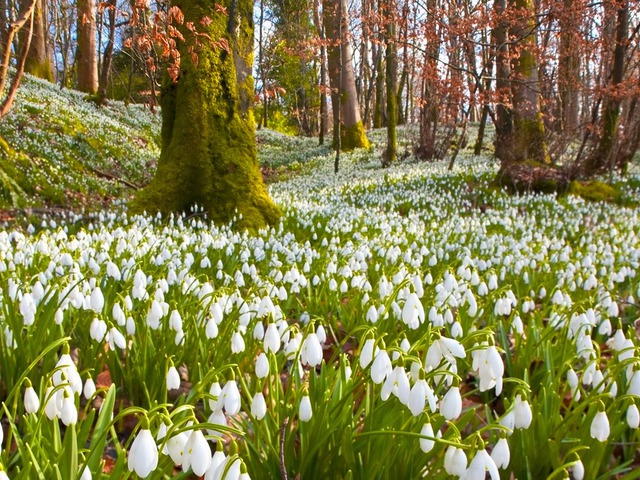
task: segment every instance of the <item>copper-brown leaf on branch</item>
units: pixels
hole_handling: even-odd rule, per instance
[[[208,27],[213,21],[210,17],[206,16],[203,16],[200,20],[200,24],[205,27]]]
[[[174,18],[178,24],[182,25],[184,22],[184,15],[180,8],[176,6],[172,6],[169,10],[169,16]]]

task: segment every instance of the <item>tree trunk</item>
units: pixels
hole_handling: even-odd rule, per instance
[[[575,4],[581,0],[563,0],[563,7],[560,19],[560,39],[558,73],[558,87],[561,109],[561,131],[567,135],[574,136],[578,126],[579,105],[578,88],[580,76],[580,58],[579,54],[580,28],[581,27],[579,5]]]
[[[614,93],[606,96],[603,106],[601,125],[602,132],[597,147],[593,153],[587,157],[583,170],[584,174],[588,176],[615,166],[614,150],[618,133],[618,123],[621,101],[620,97]],[[625,62],[628,34],[629,0],[611,4],[614,9],[617,5],[615,46],[609,91],[615,92],[617,86],[622,83],[624,76]]]
[[[98,99],[100,103],[104,103],[107,97],[108,84],[112,60],[115,40],[116,18],[116,0],[109,0],[108,12],[109,24],[109,37],[106,45],[100,70],[100,75],[98,89]],[[133,56],[130,68],[130,76],[133,72]]]
[[[270,198],[263,183],[257,161],[254,118],[251,109],[253,97],[253,81],[251,75],[253,44],[253,0],[227,0],[221,3],[227,10],[227,15],[216,11],[216,4],[207,0],[184,0],[180,3],[186,22],[198,23],[205,15],[214,21],[202,30],[214,39],[227,39],[229,50],[214,47],[204,42],[198,53],[197,67],[187,50],[194,40],[185,32],[186,41],[180,45],[181,59],[180,74],[175,84],[165,77],[162,95],[162,149],[156,174],[152,181],[136,198],[131,207],[131,212],[169,212],[186,211],[194,205],[202,206],[213,221],[225,223],[235,218],[240,227],[254,229],[262,227],[278,219],[279,211]]]
[[[436,131],[439,118],[439,114],[438,101],[436,97],[437,64],[439,53],[441,39],[438,37],[436,12],[437,0],[428,0],[427,5],[427,16],[426,31],[430,33],[431,37],[427,39],[427,46],[425,62],[423,69],[422,102],[420,109],[419,125],[420,129],[419,145],[416,150],[416,155],[421,158],[427,160],[431,160],[435,158],[436,154]]]
[[[545,137],[545,131],[540,104],[538,73],[538,63],[535,53],[535,33],[536,29],[534,3],[530,0],[509,0],[510,5],[517,11],[515,24],[511,29],[511,34],[517,43],[517,54],[513,60],[512,71],[512,78],[514,139],[512,157],[508,160],[521,161],[530,160],[544,164],[551,164]]]
[[[96,46],[96,25],[95,4],[94,0],[77,0],[77,48],[76,52],[77,72],[77,86],[80,91],[91,94],[96,94],[98,87],[98,76]]]
[[[395,27],[395,2],[392,0],[385,0],[383,9],[385,13],[386,29],[386,87],[387,137],[387,147],[382,162],[382,167],[387,167],[396,161],[397,151],[397,139],[396,132],[398,112],[396,95],[397,85],[397,65],[396,50]]]
[[[331,42],[328,49],[329,77],[332,90],[332,103],[334,111],[334,148],[337,143],[336,135],[339,129],[341,137],[340,143],[342,150],[351,150],[355,148],[367,148],[369,144],[360,115],[355,78],[351,44],[349,40],[349,28],[347,0],[323,0],[324,24],[328,31]],[[338,130],[336,122],[338,118],[342,124]],[[335,110],[340,109],[339,116]]]
[[[506,9],[506,0],[495,0],[494,9],[497,24],[492,33],[492,42],[495,48],[496,68],[496,92],[498,99],[496,104],[495,127],[496,134],[494,146],[496,157],[502,161],[510,161],[513,153],[513,141],[514,131],[512,110],[510,106],[511,98],[510,79],[511,75],[510,60],[510,52],[508,40],[508,23],[504,17]]]
[[[33,34],[25,65],[25,72],[53,82],[54,76],[48,45],[48,36],[46,26],[46,18],[43,0],[37,0],[34,12],[33,29]],[[24,34],[22,34],[20,40],[21,44],[25,42]]]

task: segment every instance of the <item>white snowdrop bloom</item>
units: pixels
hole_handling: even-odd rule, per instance
[[[326,331],[323,325],[319,325],[316,329],[316,335],[320,343],[323,344],[325,343],[327,338],[326,335]]]
[[[220,411],[213,411],[208,418],[208,423],[214,426],[227,426],[227,419],[223,411],[219,410]],[[216,441],[215,438],[220,438],[223,436],[223,432],[215,429],[207,428],[207,432],[210,436],[215,437],[213,441]]]
[[[565,304],[565,299],[563,293],[558,289],[556,290],[555,290],[551,300],[552,304],[560,306],[564,306]]]
[[[122,350],[126,349],[126,341],[124,336],[119,330],[114,327],[112,327],[109,331],[107,335],[107,341],[111,350],[115,350],[116,346]]]
[[[640,425],[640,413],[637,406],[633,402],[628,408],[626,414],[626,419],[627,423],[630,428],[635,429]]]
[[[236,380],[228,380],[222,389],[218,398],[216,410],[220,411],[223,407],[228,416],[236,415],[240,411],[241,405],[241,399]]]
[[[429,453],[435,445],[435,440],[430,439],[426,438],[420,438],[419,442],[421,450],[425,453]],[[435,437],[434,431],[431,423],[427,422],[423,425],[420,434],[429,437]]]
[[[40,406],[40,401],[37,394],[34,389],[30,382],[28,382],[28,385],[25,391],[24,396],[24,407],[27,414],[35,413],[39,410]]]
[[[491,456],[494,461],[496,465],[499,469],[506,469],[510,462],[510,451],[508,443],[506,438],[500,438],[494,447],[492,451]]]
[[[386,401],[392,392],[396,396],[403,405],[407,405],[410,395],[410,383],[404,367],[397,365],[387,377],[381,389],[381,397],[383,401]]]
[[[477,451],[469,466],[464,476],[465,480],[483,480],[486,478],[486,474],[489,473],[492,480],[499,480],[500,478],[498,468],[492,457],[488,453],[485,449]]]
[[[299,404],[299,420],[303,422],[307,422],[311,419],[312,415],[312,409],[310,399],[308,395],[304,395],[301,400]]]
[[[445,452],[444,461],[444,467],[446,472],[450,475],[454,475],[462,478],[466,474],[467,466],[467,458],[464,450],[450,445]]]
[[[479,390],[483,392],[495,387],[495,391],[496,395],[500,395],[502,390],[502,385],[504,370],[504,365],[502,359],[495,346],[491,345],[484,349],[474,351],[472,368],[477,371],[480,379],[479,386]]]
[[[53,420],[59,417],[62,409],[63,399],[63,390],[58,390],[54,391],[54,387],[51,386],[46,389],[44,399],[45,397],[45,414],[49,420]]]
[[[210,447],[201,430],[197,429],[192,430],[184,447],[182,459],[182,470],[187,471],[190,467],[196,476],[203,476],[210,465],[212,459],[212,455]]]
[[[448,420],[452,421],[458,418],[462,411],[462,400],[459,387],[452,385],[442,398],[440,405],[440,413]]]
[[[302,343],[301,353],[300,357],[303,364],[308,365],[313,368],[320,364],[323,358],[323,352],[322,347],[315,333],[309,333]]]
[[[83,389],[83,394],[86,400],[90,400],[92,398],[96,391],[96,386],[94,380],[90,377],[85,381]]]
[[[108,261],[106,267],[106,271],[107,275],[119,282],[122,278],[121,272],[119,268],[116,264],[111,261]]]
[[[411,329],[417,329],[421,323],[424,323],[425,317],[424,309],[416,293],[410,293],[407,299],[402,310],[402,318],[404,323]]]
[[[466,358],[466,352],[463,346],[457,340],[447,337],[441,336],[433,341],[427,352],[426,365],[432,369],[436,369],[439,365],[443,357],[452,365],[456,365],[456,358]]]
[[[258,356],[256,360],[255,371],[257,377],[262,379],[268,376],[270,367],[268,359],[265,353],[261,352]]]
[[[209,467],[206,472],[204,476],[205,480],[221,480],[221,476],[223,471],[226,464],[227,457],[222,450],[216,450],[213,456]]]
[[[182,318],[180,314],[177,310],[173,310],[170,315],[169,322],[169,327],[173,330],[177,332],[182,330],[183,326],[183,323]]]
[[[374,383],[378,384],[382,383],[393,370],[392,366],[391,361],[388,354],[385,349],[380,349],[376,355],[373,361],[370,372],[371,378]]]
[[[67,426],[77,423],[78,416],[78,412],[77,408],[75,404],[75,395],[65,390],[62,390],[63,395],[62,405],[60,411],[59,416],[64,425]]]
[[[52,379],[53,386],[59,386],[65,384],[69,384],[73,392],[78,394],[82,391],[83,383],[76,366],[69,353],[63,353],[56,364]]]
[[[590,429],[590,436],[595,439],[601,442],[605,442],[608,438],[610,433],[610,427],[609,420],[605,411],[598,411],[594,417],[591,424]]]
[[[126,323],[126,316],[121,306],[117,301],[113,306],[112,309],[112,317],[116,322],[119,326],[124,326]]]
[[[521,395],[517,394],[515,398],[513,411],[514,413],[514,428],[519,429],[528,429],[533,419],[532,411],[528,400],[522,400]]]
[[[245,344],[243,335],[239,330],[233,333],[231,340],[231,352],[235,354],[243,352],[245,349]]]
[[[23,318],[23,322],[25,326],[29,326],[33,324],[35,320],[35,316],[37,308],[34,299],[30,293],[25,293],[20,301],[19,310]]]
[[[213,318],[209,318],[206,323],[205,330],[205,334],[208,339],[218,338],[217,337],[219,332],[218,325],[214,319]]]
[[[253,396],[251,404],[251,414],[258,420],[262,420],[266,414],[267,408],[266,402],[264,396],[262,392],[258,392]]]
[[[90,337],[99,343],[103,341],[107,332],[108,327],[105,321],[95,318],[94,318],[90,326]]]
[[[132,336],[134,335],[136,331],[136,327],[135,322],[132,317],[128,317],[126,323],[126,329],[127,335]]]
[[[598,333],[601,335],[610,336],[612,332],[612,327],[611,323],[609,319],[604,319],[600,324],[598,328]]]
[[[618,304],[614,301],[612,301],[610,305],[609,305],[607,309],[607,313],[609,316],[614,318],[619,316],[619,309]]]
[[[379,350],[375,345],[375,341],[372,337],[365,340],[365,341],[360,353],[359,358],[359,362],[361,369],[365,369],[371,362]],[[375,351],[373,350],[375,346]]]
[[[569,369],[567,373],[567,382],[570,387],[573,401],[577,401],[581,398],[581,393],[579,389],[579,381],[578,377],[576,373],[573,369]]]
[[[408,403],[407,405],[413,416],[419,416],[424,410],[427,398],[427,395],[430,390],[430,388],[424,378],[416,381],[410,391]],[[435,403],[435,399],[433,396],[433,392],[431,391],[431,396]],[[432,413],[436,408],[431,408]]]
[[[252,335],[255,340],[262,341],[264,337],[265,332],[264,328],[264,324],[260,321],[257,321],[255,324],[252,334]]]
[[[167,372],[166,377],[166,382],[167,390],[175,390],[180,388],[180,384],[181,382],[180,377],[178,371],[175,366],[171,364]]]
[[[158,462],[158,449],[154,439],[149,429],[142,428],[138,433],[131,446],[128,457],[128,468],[131,472],[135,471],[137,475],[145,479],[150,473],[156,469]]]
[[[90,300],[90,309],[97,313],[101,313],[103,309],[105,301],[102,291],[99,287],[95,287],[91,293]]]
[[[278,352],[280,348],[280,335],[278,331],[277,327],[275,323],[270,323],[267,327],[264,337],[263,343],[265,352],[268,353],[271,351],[274,353]]]
[[[582,460],[578,459],[571,468],[573,477],[574,480],[583,480],[585,472],[584,466]]]
[[[148,312],[146,320],[147,324],[151,329],[156,330],[160,328],[160,321],[164,314],[162,306],[158,301],[154,299]]]

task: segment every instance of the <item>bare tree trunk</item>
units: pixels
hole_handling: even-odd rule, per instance
[[[98,75],[96,45],[96,25],[95,4],[94,0],[77,0],[77,48],[76,52],[77,72],[77,84],[78,90],[91,94],[97,93],[98,85]]]
[[[495,145],[494,143],[496,157],[502,160],[510,160],[513,153],[513,117],[511,107],[511,97],[510,80],[511,76],[510,59],[510,52],[508,40],[508,23],[504,17],[507,5],[506,0],[494,0],[494,12],[498,22],[492,33],[492,42],[495,48],[496,68],[496,92],[499,99],[496,104],[495,126],[496,132]]]
[[[581,0],[563,0],[563,7],[560,19],[560,43],[558,73],[558,86],[561,109],[561,131],[567,135],[574,136],[578,126],[579,104],[578,89],[580,77],[579,33]]]
[[[107,97],[107,91],[112,59],[115,40],[116,18],[116,0],[109,0],[108,12],[109,24],[109,36],[105,49],[101,66],[98,90],[98,99],[100,103],[104,103]],[[130,69],[133,70],[133,65]]]
[[[436,16],[437,0],[428,0],[427,5],[427,14],[426,31],[433,35],[428,40],[425,63],[423,70],[422,103],[420,110],[420,134],[419,145],[416,152],[417,156],[424,159],[429,160],[433,159],[436,154],[436,132],[439,116],[438,100],[436,97],[436,87],[437,65],[441,39],[437,36],[437,20]]]
[[[328,82],[326,68],[327,59],[325,29],[319,14],[319,4],[318,0],[314,0],[314,23],[315,23],[320,41],[320,115],[319,138],[319,144],[323,146],[328,125],[328,101],[326,91],[328,86]]]
[[[385,0],[383,4],[383,10],[385,15],[386,45],[386,89],[387,135],[387,147],[382,160],[382,166],[387,167],[396,161],[397,151],[397,135],[396,131],[398,111],[396,94],[397,86],[397,68],[395,26],[395,4],[394,0]]]
[[[46,27],[46,22],[45,9],[43,0],[36,0],[33,22],[33,32],[25,64],[25,72],[46,80],[53,81],[53,70],[48,45],[48,35]],[[26,43],[26,30],[22,30],[21,34],[20,43]]]

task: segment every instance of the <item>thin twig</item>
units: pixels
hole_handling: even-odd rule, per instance
[[[281,476],[282,480],[288,480],[287,472],[286,469],[284,456],[285,440],[286,429],[288,425],[289,421],[289,417],[286,417],[283,422],[280,433],[280,464]]]

